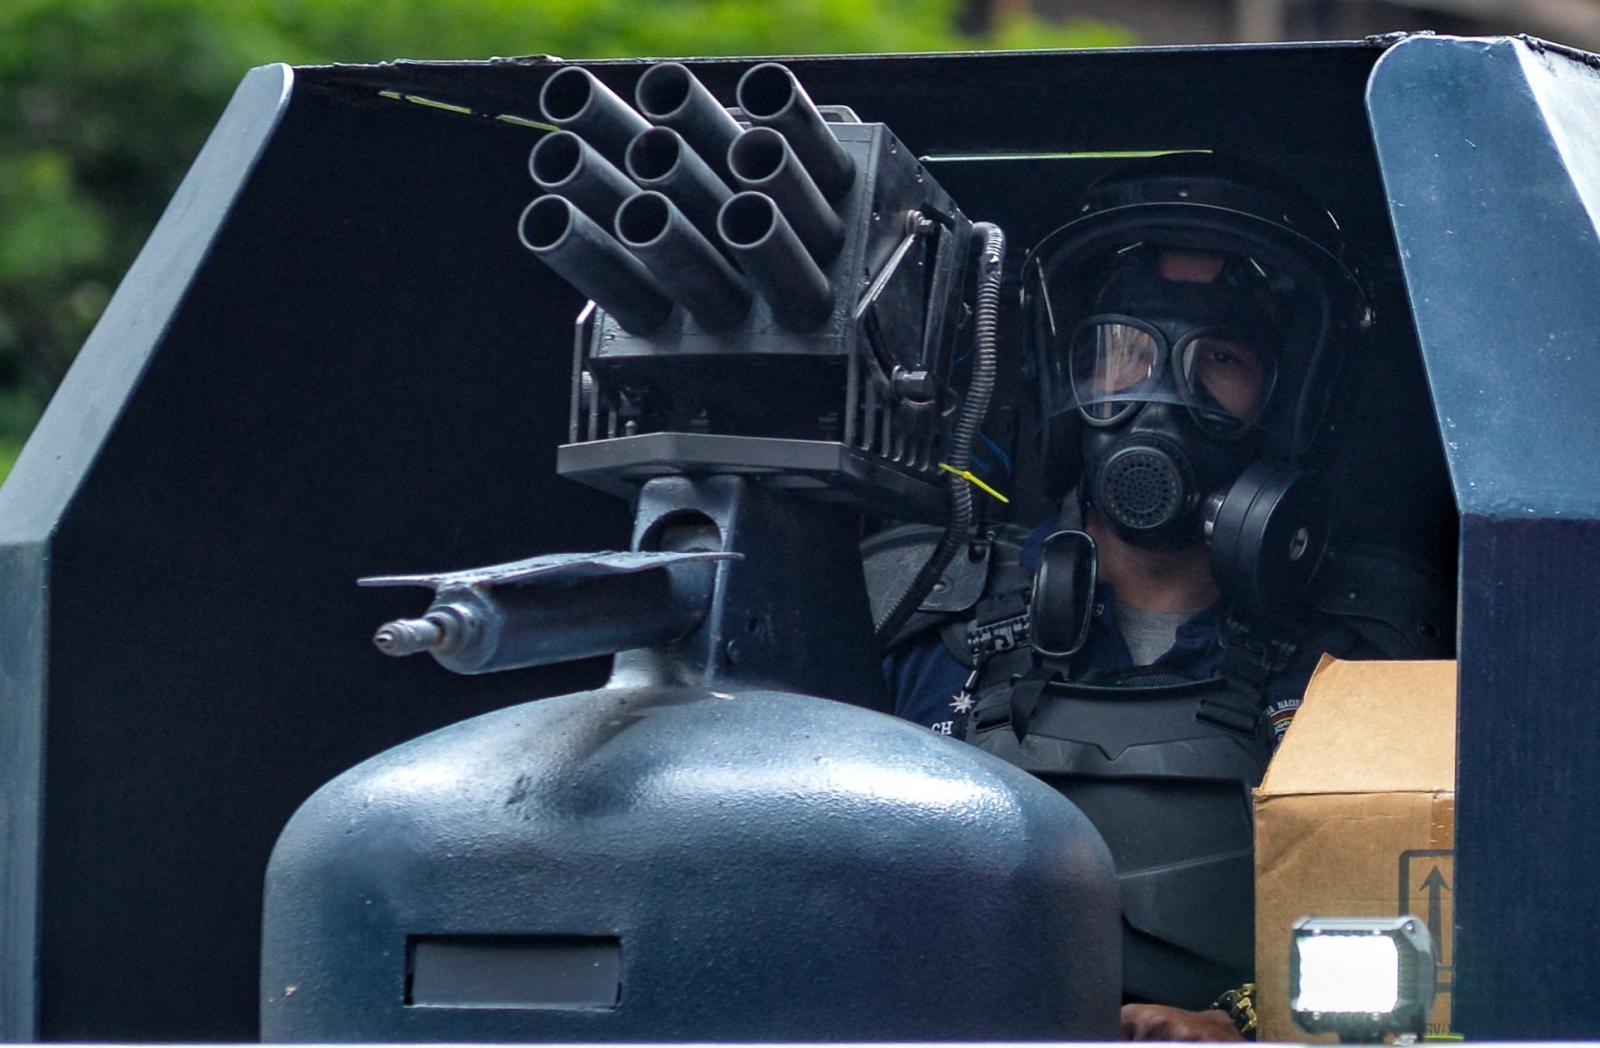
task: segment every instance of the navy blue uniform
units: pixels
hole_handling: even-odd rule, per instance
[[[973,701],[967,687],[973,670],[961,663],[944,644],[937,630],[931,630],[907,642],[886,659],[885,668],[897,715],[949,736]],[[1114,593],[1108,583],[1097,586],[1093,616],[1085,646],[1071,659],[1072,680],[1092,683],[1133,667],[1132,655],[1116,621]],[[1216,605],[1198,612],[1179,627],[1173,646],[1151,664],[1192,681],[1215,677],[1223,659],[1220,638],[1221,606]],[[1275,742],[1281,738],[1301,701],[1312,667],[1292,668],[1274,676],[1264,690],[1264,714],[1272,722]],[[1018,557],[1023,569],[1035,569],[1043,541],[1056,527],[1047,524],[1031,534]]]

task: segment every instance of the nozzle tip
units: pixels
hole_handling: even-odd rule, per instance
[[[378,629],[373,638],[373,643],[384,654],[395,657],[404,656],[430,650],[443,640],[443,631],[437,623],[426,619],[403,619],[384,624]]]

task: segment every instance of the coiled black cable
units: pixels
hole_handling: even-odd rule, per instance
[[[959,472],[970,469],[972,447],[991,400],[996,381],[999,307],[1005,248],[1005,232],[991,223],[975,223],[972,228],[973,237],[983,237],[977,284],[974,335],[975,348],[972,375],[947,448],[947,464]],[[947,477],[951,519],[929,559],[904,593],[876,625],[875,633],[880,645],[888,645],[929,593],[967,537],[974,516],[971,486],[966,479],[953,473]]]

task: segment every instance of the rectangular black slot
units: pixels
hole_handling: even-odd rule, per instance
[[[408,937],[407,1006],[476,1008],[569,1009],[613,1009],[620,1001],[620,939],[613,937],[522,935],[428,935]]]

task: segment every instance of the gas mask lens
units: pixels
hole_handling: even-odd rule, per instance
[[[1220,435],[1237,432],[1258,417],[1275,380],[1275,361],[1243,340],[1219,334],[1196,334],[1187,338],[1179,347],[1180,374],[1188,403],[1198,424],[1207,431]]]
[[[1152,331],[1128,321],[1106,320],[1083,324],[1074,335],[1070,353],[1071,384],[1076,404],[1091,422],[1113,423],[1132,411],[1154,387],[1161,362],[1161,346],[1158,336]]]
[[[1169,342],[1157,328],[1128,317],[1097,317],[1084,322],[1073,335],[1069,356],[1071,386],[1076,407],[1092,425],[1110,425],[1128,416],[1144,403],[1161,402],[1186,406],[1200,428],[1218,437],[1236,434],[1258,418],[1272,390],[1276,375],[1275,359],[1245,339],[1228,334],[1202,332],[1183,335],[1175,352],[1168,352]]]

